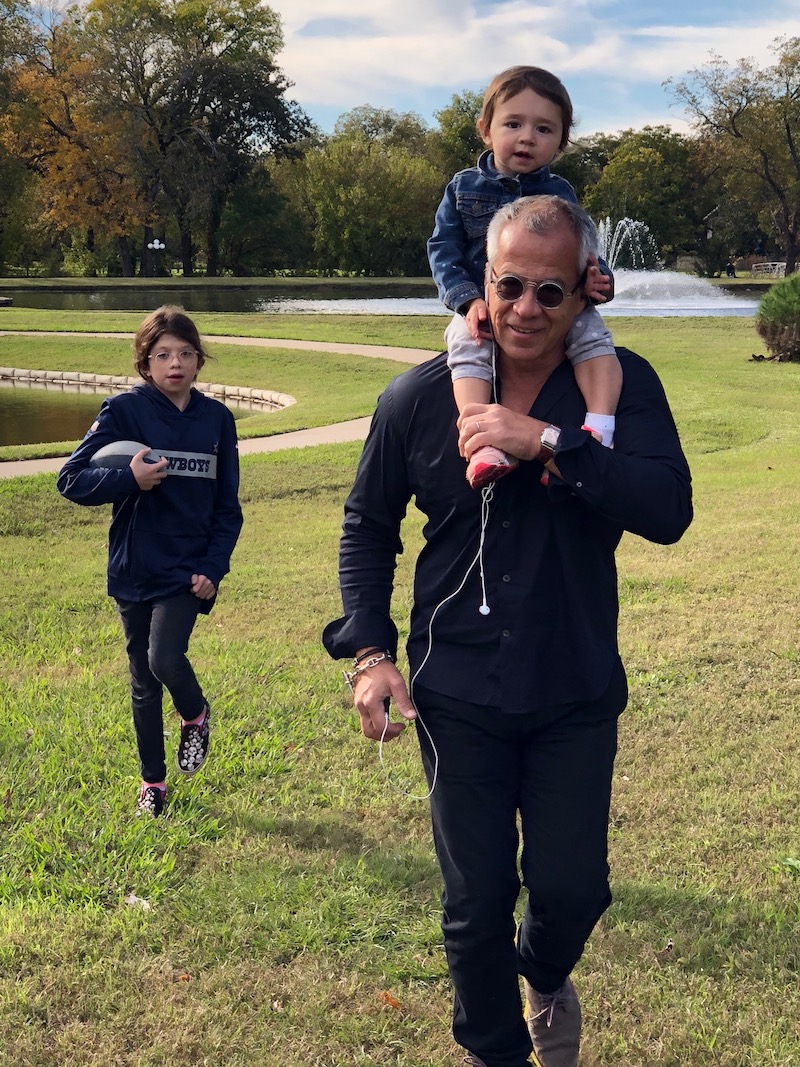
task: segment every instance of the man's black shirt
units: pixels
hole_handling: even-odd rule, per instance
[[[617,349],[625,380],[618,408],[614,450],[605,449],[580,428],[586,406],[568,361],[561,362],[544,384],[529,414],[563,428],[555,459],[562,477],[541,485],[542,464],[527,461],[492,488],[482,554],[480,550],[482,497],[465,482],[465,462],[457,451],[456,408],[444,353],[394,379],[381,396],[346,507],[339,561],[344,616],[327,626],[322,640],[333,658],[351,656],[360,648],[375,646],[396,650],[397,629],[389,614],[396,557],[402,550],[400,527],[411,498],[426,517],[425,543],[417,562],[408,651],[410,673],[428,690],[510,712],[528,712],[599,699],[607,689],[619,660],[617,641],[617,580],[614,553],[624,530],[661,544],[677,542],[692,520],[690,473],[661,383],[648,363],[627,349]],[[489,614],[482,614],[481,555]]]

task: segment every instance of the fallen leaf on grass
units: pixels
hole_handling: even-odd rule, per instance
[[[388,1005],[396,1009],[400,1009],[401,1005],[399,1001],[395,998],[387,991],[381,991],[381,999]]]
[[[131,893],[124,897],[124,903],[129,906],[134,907],[138,907],[142,910],[147,911],[151,910],[151,904],[145,899],[139,897],[133,893]]]

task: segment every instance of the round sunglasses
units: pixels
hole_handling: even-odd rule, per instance
[[[559,283],[551,281],[532,282],[510,273],[497,277],[493,276],[489,282],[494,286],[498,298],[506,302],[514,302],[522,298],[526,288],[531,288],[534,293],[534,297],[539,306],[547,310],[552,310],[558,308],[564,300],[570,297],[580,289],[585,281],[585,271],[580,277],[575,287],[570,291],[566,291]]]

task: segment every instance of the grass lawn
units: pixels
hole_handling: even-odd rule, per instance
[[[339,445],[243,458],[245,528],[218,605],[196,628],[193,659],[214,701],[215,729],[210,765],[188,782],[173,780],[169,816],[155,823],[132,816],[138,781],[120,629],[103,587],[108,510],[75,507],[56,495],[53,475],[0,481],[0,650],[5,668],[0,676],[0,1067],[156,1067],[178,1063],[219,1067],[454,1067],[462,1061],[449,1036],[450,992],[438,928],[438,881],[425,807],[390,788],[374,747],[361,740],[337,670],[318,643],[322,624],[339,613],[336,556],[342,508],[361,446]],[[800,832],[796,815],[800,791],[797,603],[800,596],[800,366],[748,361],[761,347],[749,319],[614,319],[614,336],[654,362],[670,397],[695,478],[696,521],[680,544],[664,549],[626,535],[619,552],[622,648],[631,683],[630,706],[623,717],[612,813],[612,880],[615,898],[575,972],[586,1018],[582,1067],[795,1067],[800,1061]],[[403,368],[383,360],[293,354],[296,365],[260,350],[220,346],[213,377],[304,394],[296,408],[348,418],[365,412],[386,380]],[[29,338],[15,356],[82,368],[126,356],[126,343]],[[413,792],[422,788],[412,730],[384,754],[391,776]],[[397,619],[404,628],[420,520],[411,515],[398,576]],[[370,325],[388,345],[411,333],[438,348],[439,320]],[[349,338],[344,320],[337,339],[362,341],[358,319]],[[7,365],[12,338],[0,338],[0,364]],[[173,760],[178,731],[170,718],[168,748]]]

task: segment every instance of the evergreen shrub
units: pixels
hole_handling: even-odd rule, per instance
[[[779,361],[800,361],[800,273],[795,273],[780,281],[775,283],[761,301],[756,317],[756,328],[769,351]]]

